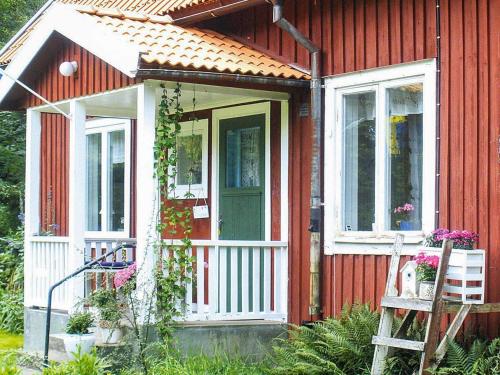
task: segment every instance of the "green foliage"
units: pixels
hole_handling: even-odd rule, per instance
[[[70,316],[66,328],[66,333],[71,334],[89,334],[89,329],[93,322],[93,316],[88,312],[80,312],[74,314]]]
[[[352,374],[361,375],[370,373],[374,348],[371,343],[372,337],[378,331],[379,314],[370,310],[369,305],[354,305],[351,307],[345,306],[339,319],[329,318],[323,321],[314,323],[310,326],[293,327],[289,339],[277,339],[273,348],[273,352],[270,358],[270,366],[269,373],[278,375],[293,374],[313,375],[318,374],[332,374],[337,375]]]
[[[95,348],[89,353],[82,353],[80,347],[78,347],[77,351],[74,355],[74,359],[70,361],[60,364],[53,363],[50,367],[43,370],[42,375],[100,375],[111,374],[106,370],[110,367],[105,360],[98,357]]]
[[[15,352],[9,351],[5,351],[7,352],[0,352],[0,374],[5,375],[20,375],[21,373],[20,369],[18,368],[17,363]]]
[[[7,291],[0,291],[0,329],[12,333],[22,333],[24,326],[24,314],[23,293],[19,291],[15,291],[11,292]]]
[[[0,238],[0,290],[15,291],[21,290],[23,287],[23,258],[24,252],[23,248],[24,242],[24,235],[22,230],[13,233],[9,236]]]
[[[12,350],[22,348],[23,344],[23,336],[0,330],[0,353],[5,355],[5,351],[10,350]]]
[[[99,312],[100,324],[104,324],[107,326],[105,328],[115,328],[117,327],[122,316],[122,310],[116,296],[116,290],[113,290],[105,288],[101,288],[93,292],[87,299],[89,303],[97,308]]]
[[[155,276],[157,285],[157,328],[162,338],[170,338],[172,322],[174,318],[181,315],[185,307],[181,304],[179,308],[179,301],[183,301],[186,293],[185,284],[191,281],[190,274],[192,270],[192,257],[188,254],[191,247],[190,235],[192,231],[191,216],[191,210],[175,197],[175,184],[177,172],[177,137],[181,129],[180,123],[183,115],[183,110],[180,104],[181,87],[178,83],[170,96],[167,88],[163,88],[156,128],[156,133],[154,150],[155,158],[155,175],[157,179],[160,193],[160,219],[156,229],[158,240],[156,247],[158,254],[167,254],[171,256],[163,257],[159,256],[158,259],[162,259]],[[182,237],[180,245],[165,245],[161,239],[164,234],[171,238]],[[168,270],[165,276],[164,270]]]
[[[487,342],[479,340],[475,340],[470,347],[468,351],[457,343],[450,341],[446,357],[444,362],[437,370],[431,371],[432,374],[439,375],[456,375],[460,374],[477,375],[492,375],[500,373],[500,338],[496,338],[488,344]]]

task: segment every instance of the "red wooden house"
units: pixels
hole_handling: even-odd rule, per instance
[[[246,0],[150,1],[58,0],[49,2],[1,51],[0,62],[8,75],[0,79],[0,109],[27,110],[26,231],[26,312],[45,306],[47,286],[84,262],[85,258],[122,240],[136,243],[136,251],[126,255],[150,267],[155,260],[145,256],[156,193],[153,177],[155,120],[163,83],[170,90],[180,81],[184,113],[195,111],[197,121],[186,120],[182,135],[195,135],[201,151],[196,160],[194,194],[188,205],[208,204],[210,217],[194,220],[193,254],[197,259],[197,293],[188,287],[188,321],[240,320],[301,322],[337,314],[345,302],[369,301],[375,308],[384,290],[390,247],[398,230],[406,234],[404,253],[413,255],[426,234],[438,227],[474,230],[480,234],[479,247],[486,249],[486,302],[500,301],[500,231],[500,123],[498,113],[500,3],[496,0],[294,0],[280,1]],[[84,292],[84,283],[77,281],[57,292],[54,307],[66,312]],[[471,319],[469,324],[493,336],[499,336],[499,313]],[[407,202],[414,208],[405,220],[399,220],[394,210]],[[311,230],[321,237],[319,258],[311,249]],[[8,77],[18,79],[50,102],[40,99]],[[311,160],[321,160],[315,175]],[[67,75],[59,71],[64,61]]]

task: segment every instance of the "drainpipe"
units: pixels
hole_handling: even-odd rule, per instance
[[[311,108],[313,125],[312,146],[311,181],[310,214],[310,223],[309,227],[310,235],[310,293],[309,314],[313,316],[321,314],[320,291],[320,233],[322,222],[321,197],[321,175],[320,171],[321,161],[321,121],[322,109],[320,65],[321,63],[321,54],[320,50],[312,41],[302,34],[299,30],[283,17],[283,0],[273,0],[273,22],[286,32],[292,36],[296,41],[310,52],[311,60]]]

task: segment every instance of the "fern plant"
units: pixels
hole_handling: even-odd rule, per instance
[[[450,341],[444,364],[437,369],[429,372],[435,375],[456,375],[460,374],[477,375],[489,375],[500,374],[500,338],[497,338],[489,343],[479,340],[475,340],[468,351],[454,341]]]
[[[369,305],[356,304],[350,307],[345,305],[339,319],[330,318],[313,324],[309,327],[305,326],[293,326],[288,339],[276,339],[269,360],[270,364],[268,372],[275,375],[288,374],[306,375],[322,374],[345,375],[352,374],[361,375],[370,373],[374,347],[371,343],[372,337],[378,331],[379,314],[370,310]]]

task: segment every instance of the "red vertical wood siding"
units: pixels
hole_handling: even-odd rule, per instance
[[[40,172],[40,223],[42,232],[50,230],[54,235],[65,236],[68,234],[68,207],[69,185],[68,175],[69,169],[69,122],[64,116],[57,114],[49,114],[43,113],[41,119],[41,149]]]
[[[500,302],[500,283],[497,276],[500,269],[500,161],[497,142],[500,135],[500,123],[498,115],[499,39],[495,27],[500,21],[499,0],[441,0],[442,80],[441,154],[440,217],[439,226],[479,231],[481,238],[479,246],[487,249],[487,301]],[[290,0],[285,3],[285,17],[321,47],[323,52],[323,75],[334,75],[354,71],[436,57],[436,35],[435,0],[342,0],[306,1]],[[290,320],[295,323],[311,319],[308,313],[309,293],[309,236],[307,229],[309,218],[310,120],[298,117],[298,109],[301,102],[307,102],[308,98],[296,94],[291,101],[290,154],[290,234],[290,267],[289,306]],[[325,315],[337,314],[344,302],[368,301],[374,306],[383,293],[389,258],[385,256],[336,255],[323,257],[323,305]],[[309,56],[272,23],[272,7],[264,5],[216,20],[207,25],[293,63],[309,68]],[[480,318],[474,317],[468,324],[479,323],[479,329],[493,336],[499,334],[500,314],[491,314]]]
[[[30,86],[37,92],[52,102],[83,96],[116,89],[126,87],[137,82],[135,79],[130,78],[81,47],[65,38],[59,37],[57,46],[50,49],[52,55],[48,57],[48,61],[44,65],[44,70],[35,80]],[[78,70],[76,74],[70,77],[64,77],[59,72],[59,65],[65,61],[76,61],[78,64]],[[38,98],[27,94],[23,99],[22,107],[31,107],[43,104]]]

